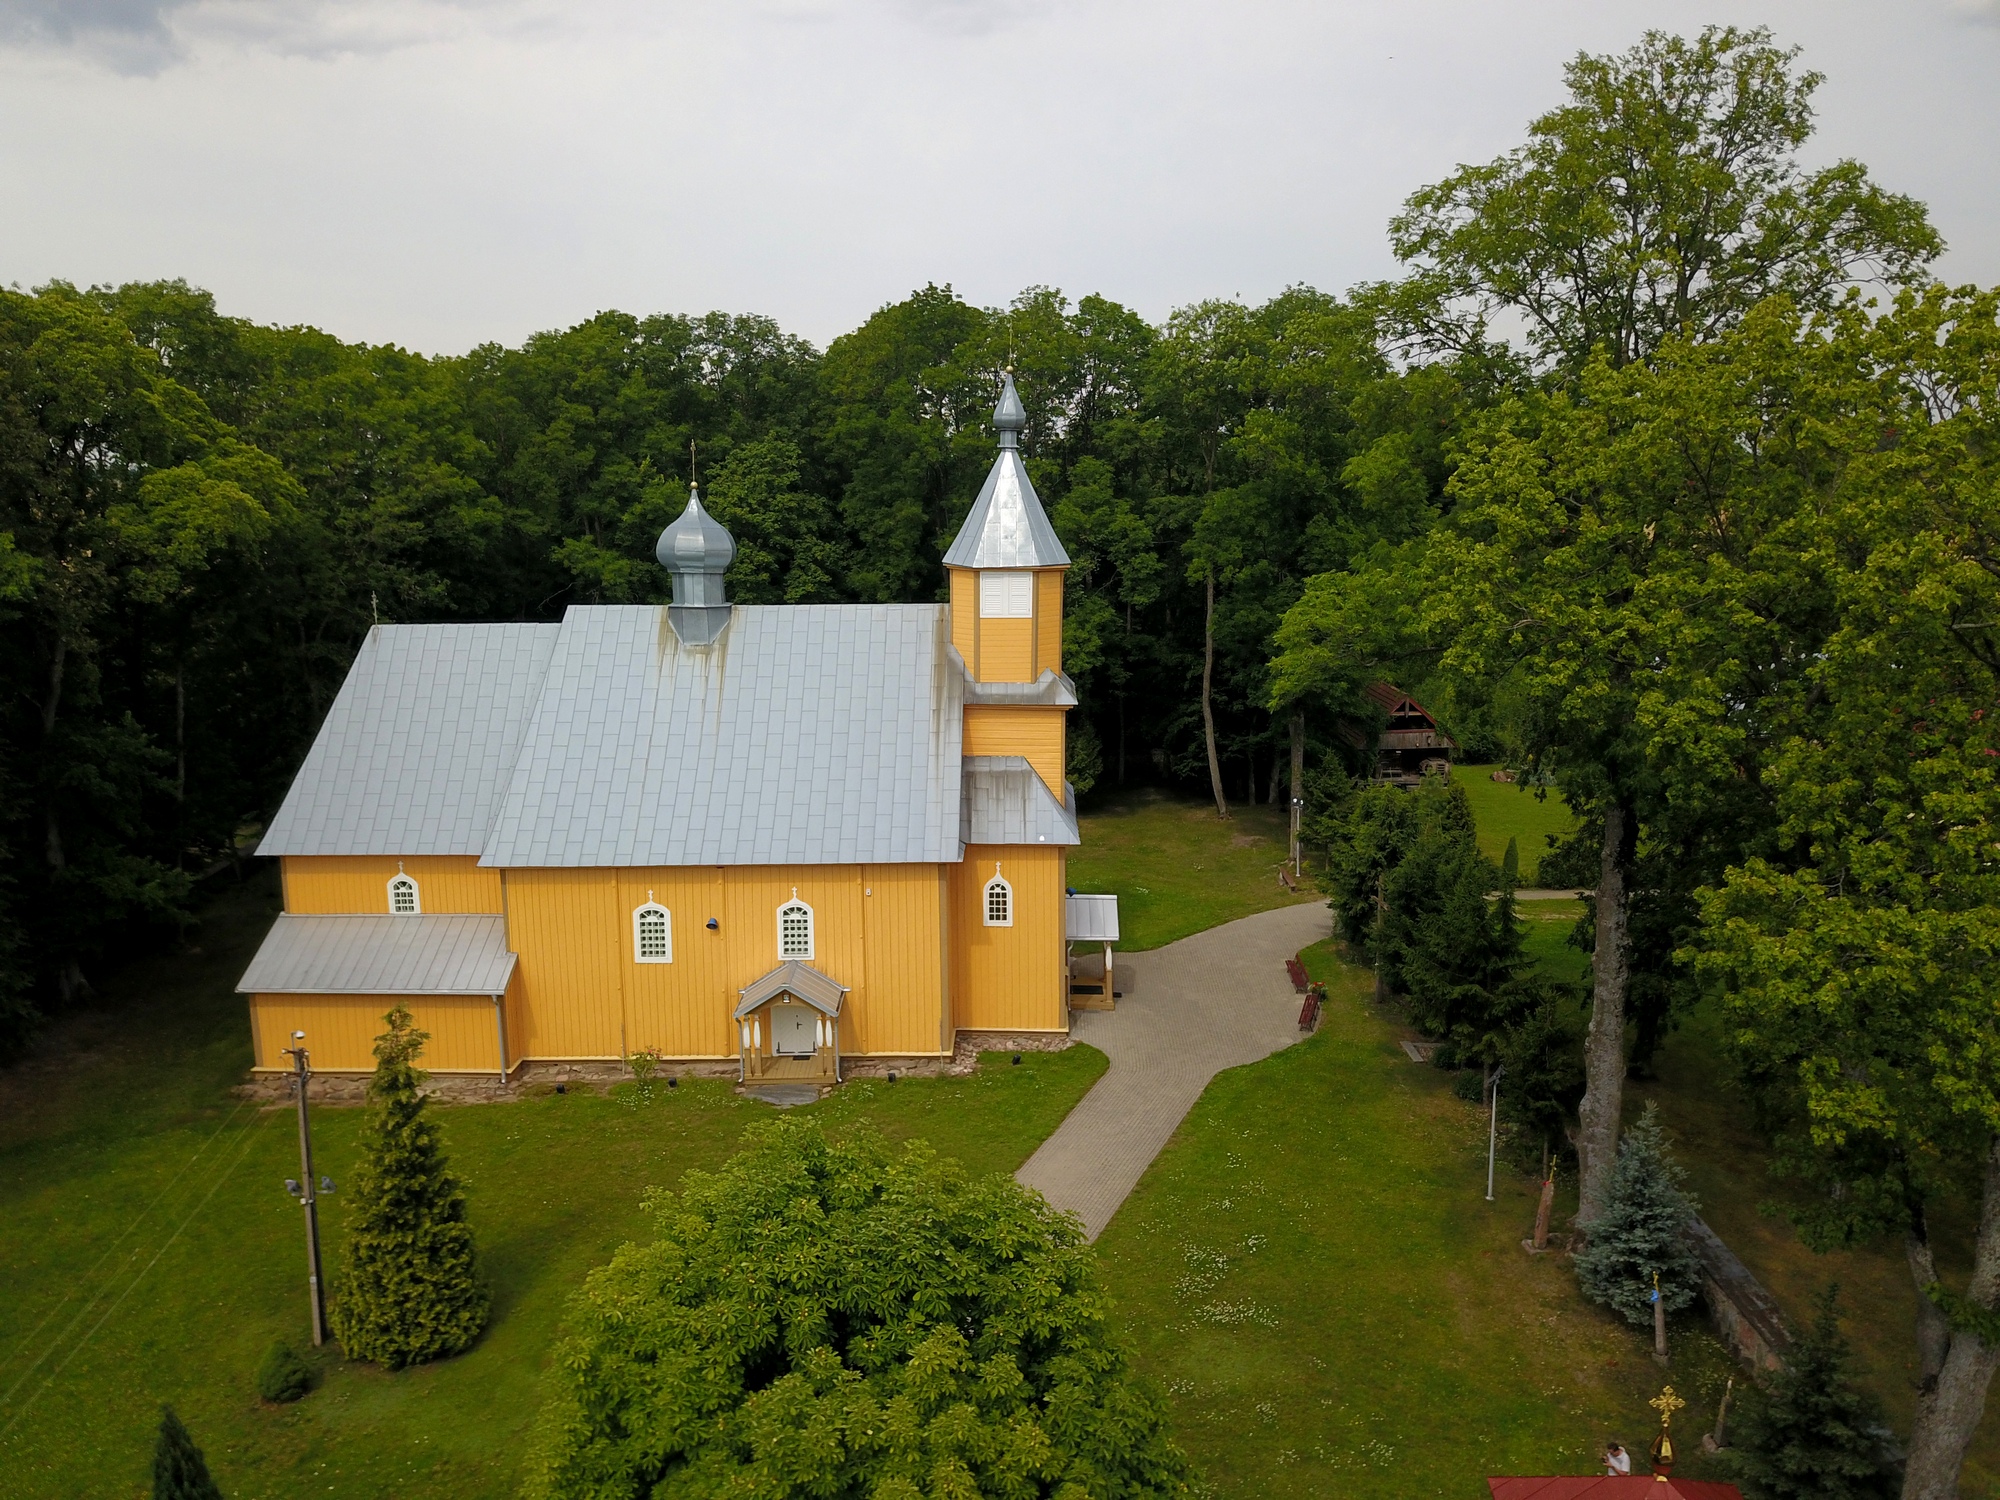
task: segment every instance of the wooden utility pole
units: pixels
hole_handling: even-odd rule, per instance
[[[296,1031],[291,1035],[295,1045],[282,1051],[294,1057],[302,1177],[300,1199],[305,1215],[313,1344],[320,1347],[325,1341],[326,1327],[316,1200],[316,1188],[310,1136],[308,1109],[309,1053],[303,1045],[304,1032]]]

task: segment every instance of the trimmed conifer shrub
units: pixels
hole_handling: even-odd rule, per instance
[[[474,1341],[485,1324],[489,1300],[476,1275],[474,1241],[459,1184],[449,1175],[436,1124],[429,1116],[416,1060],[429,1036],[416,1028],[408,1009],[400,1005],[385,1018],[388,1029],[374,1045],[378,1065],[368,1091],[370,1111],[363,1135],[362,1159],[346,1197],[347,1251],[329,1318],[346,1354],[394,1369],[460,1352]]]
[[[1880,1438],[1884,1423],[1879,1407],[1853,1383],[1851,1350],[1840,1332],[1837,1317],[1837,1287],[1830,1285],[1816,1300],[1816,1315],[1810,1330],[1792,1346],[1784,1366],[1751,1392],[1733,1423],[1730,1468],[1752,1500],[1884,1500],[1896,1492],[1896,1480],[1885,1461]]]
[[[264,1401],[283,1404],[298,1400],[310,1390],[312,1382],[312,1368],[285,1342],[279,1341],[273,1345],[259,1366],[256,1376],[256,1392]]]
[[[1618,1312],[1634,1325],[1651,1326],[1653,1316],[1651,1297],[1657,1275],[1662,1300],[1670,1313],[1691,1305],[1699,1291],[1699,1265],[1683,1234],[1698,1209],[1667,1146],[1653,1102],[1648,1102],[1640,1118],[1624,1134],[1613,1172],[1606,1209],[1589,1230],[1587,1243],[1574,1259],[1580,1284],[1586,1295]]]
[[[221,1493],[209,1473],[202,1453],[173,1409],[169,1404],[164,1407],[156,1441],[153,1469],[153,1500],[222,1500]]]
[[[1190,1494],[1195,1472],[1167,1435],[1162,1397],[1131,1369],[1078,1225],[1003,1174],[975,1177],[918,1142],[894,1151],[872,1134],[830,1141],[810,1122],[780,1117],[752,1128],[744,1151],[714,1173],[688,1172],[678,1193],[649,1199],[657,1228],[651,1243],[628,1244],[588,1280],[571,1307],[569,1336],[551,1360],[524,1493],[539,1500],[626,1495],[973,1495],[1165,1497]]]

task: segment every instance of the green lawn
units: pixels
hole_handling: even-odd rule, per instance
[[[1691,1435],[1708,1423],[1731,1361],[1698,1320],[1675,1330],[1675,1365],[1665,1376],[1650,1359],[1650,1337],[1579,1301],[1568,1263],[1519,1248],[1533,1221],[1535,1183],[1502,1167],[1495,1203],[1484,1202],[1485,1114],[1450,1095],[1448,1074],[1411,1063],[1394,1043],[1399,1030],[1368,1001],[1369,979],[1320,944],[1306,953],[1309,970],[1330,981],[1330,999],[1319,1034],[1292,1049],[1218,1077],[1098,1243],[1106,1277],[1146,1367],[1168,1387],[1179,1438],[1220,1494],[1236,1496],[1475,1497],[1488,1474],[1590,1472],[1597,1448],[1611,1435],[1642,1451],[1654,1427],[1646,1402],[1667,1378],[1693,1403],[1676,1426]]]
[[[1533,885],[1541,856],[1547,850],[1551,836],[1569,832],[1576,822],[1557,790],[1492,781],[1491,774],[1498,766],[1453,766],[1452,779],[1465,789],[1474,809],[1480,849],[1498,864],[1510,838],[1518,839],[1519,873],[1522,884]]]
[[[721,1082],[588,1093],[439,1111],[455,1167],[463,1177],[495,1306],[491,1329],[467,1356],[395,1375],[323,1359],[324,1384],[295,1407],[263,1409],[250,1388],[255,1365],[274,1337],[307,1341],[300,1211],[281,1186],[298,1168],[292,1113],[240,1105],[227,1090],[249,1064],[246,1028],[231,986],[276,900],[261,882],[208,913],[200,953],[142,965],[122,977],[99,1010],[54,1035],[39,1059],[0,1077],[0,1472],[7,1497],[143,1496],[159,1402],[179,1408],[229,1497],[496,1497],[513,1493],[521,1439],[538,1407],[538,1376],[570,1291],[621,1242],[645,1232],[641,1192],[722,1160],[766,1105],[740,1100]],[[1103,1055],[1080,1046],[1063,1053],[994,1057],[972,1078],[855,1083],[813,1110],[837,1129],[865,1120],[895,1138],[922,1136],[979,1171],[1012,1171],[1103,1071]],[[315,1112],[318,1167],[339,1181],[351,1171],[360,1113],[350,1108]],[[337,1267],[342,1235],[339,1195],[326,1202],[326,1248]]]
[[[1286,891],[1276,876],[1287,855],[1287,810],[1272,806],[1236,807],[1227,823],[1217,818],[1212,803],[1193,801],[1150,790],[1098,799],[1080,818],[1082,843],[1069,857],[1068,881],[1075,890],[1118,894],[1123,952],[1156,948],[1220,923],[1316,896]]]

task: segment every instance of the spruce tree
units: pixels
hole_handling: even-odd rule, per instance
[[[1730,1464],[1751,1500],[1791,1500],[1797,1496],[1820,1500],[1886,1500],[1896,1489],[1876,1435],[1884,1423],[1879,1408],[1852,1380],[1850,1348],[1838,1330],[1837,1287],[1830,1285],[1816,1300],[1816,1315],[1810,1331],[1793,1345],[1784,1366],[1745,1402],[1743,1411],[1733,1422],[1735,1443]]]
[[[385,1018],[389,1030],[376,1041],[377,1068],[367,1093],[371,1108],[364,1134],[362,1160],[347,1197],[347,1264],[330,1313],[334,1329],[348,1357],[375,1361],[392,1369],[456,1353],[468,1348],[484,1326],[489,1301],[475,1274],[473,1238],[459,1185],[448,1173],[435,1122],[429,1118],[415,1061],[429,1036],[415,1028],[408,1009],[400,1006]]]
[[[222,1500],[221,1493],[209,1473],[202,1453],[173,1409],[170,1405],[164,1407],[156,1441],[153,1469],[153,1500]]]
[[[1614,1309],[1634,1325],[1651,1326],[1653,1315],[1651,1297],[1656,1277],[1662,1300],[1669,1313],[1690,1306],[1699,1291],[1699,1265],[1683,1234],[1698,1206],[1684,1188],[1681,1171],[1670,1155],[1653,1103],[1649,1101],[1639,1120],[1626,1130],[1614,1168],[1605,1211],[1590,1228],[1588,1243],[1575,1259],[1580,1286],[1587,1296]]]

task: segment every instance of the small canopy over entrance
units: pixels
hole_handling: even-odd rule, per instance
[[[739,1028],[740,1078],[744,1081],[840,1082],[839,1018],[848,988],[804,962],[792,959],[743,989],[732,1016]]]
[[[1113,894],[1082,894],[1070,892],[1065,899],[1065,939],[1071,950],[1070,1006],[1075,1009],[1114,1009],[1117,994],[1114,968],[1113,945],[1120,936],[1117,896]],[[1076,973],[1073,945],[1080,942],[1102,946],[1102,977]]]

